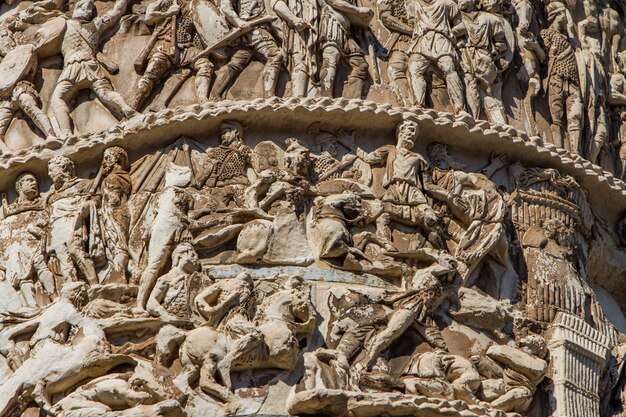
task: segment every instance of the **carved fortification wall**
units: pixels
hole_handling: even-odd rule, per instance
[[[5,0],[0,1],[0,364],[0,417],[135,417],[318,416],[341,417],[609,417],[626,415],[626,183],[626,3],[620,0]]]

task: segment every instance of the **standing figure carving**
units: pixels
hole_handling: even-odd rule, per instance
[[[548,69],[546,83],[550,111],[552,118],[551,130],[553,143],[557,146],[564,148],[569,151],[580,153],[580,138],[582,127],[582,104],[577,62],[574,49],[567,37],[567,18],[565,6],[559,2],[552,2],[547,5],[548,19],[550,23],[549,28],[541,31],[541,35],[548,57],[547,61]],[[563,137],[563,128],[566,128],[567,140]]]
[[[333,97],[340,63],[343,58],[349,66],[347,81],[342,95],[349,98],[361,98],[366,77],[368,73],[368,65],[363,51],[352,31],[354,26],[361,25],[368,25],[374,14],[373,10],[357,5],[357,0],[320,0],[320,17],[319,40],[322,58],[322,63],[320,71],[321,96]]]
[[[10,204],[3,200],[3,213],[4,217],[0,231],[0,236],[3,242],[4,250],[2,263],[7,281],[19,291],[21,301],[23,306],[33,307],[37,305],[35,295],[35,284],[32,279],[35,274],[48,296],[54,296],[55,290],[54,276],[47,266],[44,247],[42,243],[45,239],[45,231],[48,221],[44,208],[44,201],[40,196],[37,178],[33,174],[25,173],[17,178],[15,185],[17,196],[16,200]]]
[[[413,32],[414,20],[408,16],[406,4],[405,0],[386,0],[380,4],[380,18],[381,22],[390,33],[389,37],[384,46],[389,55],[388,68],[387,70],[391,86],[404,106],[410,106],[413,102],[411,95],[411,89],[408,77],[408,65],[409,57],[408,48]]]
[[[228,120],[220,123],[220,143],[218,147],[207,150],[206,158],[198,185],[207,187],[213,193],[227,206],[231,203],[242,206],[244,189],[257,179],[251,164],[252,150],[243,141],[244,127],[240,122],[233,120]]]
[[[166,265],[176,245],[181,242],[190,222],[188,214],[194,199],[186,189],[191,180],[191,171],[187,168],[171,164],[166,168],[165,181],[165,188],[157,194],[154,208],[145,222],[145,229],[143,239],[147,242],[146,255],[146,265],[141,274],[137,299],[137,312],[143,312],[156,281]]]
[[[618,126],[616,134],[617,138],[615,139],[619,148],[620,171],[618,172],[622,179],[626,178],[626,128],[622,125],[626,118],[626,51],[623,51],[616,56],[615,70],[611,75],[609,83],[609,91],[607,99],[608,104],[611,106],[616,119],[618,120]]]
[[[409,46],[409,70],[414,98],[414,104],[421,107],[426,107],[427,82],[426,77],[429,69],[437,69],[445,80],[448,93],[454,112],[458,113],[465,110],[465,106],[462,81],[457,71],[458,53],[456,48],[457,38],[462,32],[462,20],[457,4],[451,0],[416,0],[409,5],[409,15],[417,20],[415,25],[411,42]]]
[[[197,32],[189,0],[157,0],[149,5],[146,10],[145,20],[148,25],[154,25],[154,31],[148,43],[135,62],[136,71],[143,74],[137,86],[130,104],[135,110],[139,111],[155,86],[172,67],[178,67],[191,66],[196,71],[195,82],[196,98],[200,104],[207,102],[213,69],[213,65],[205,55],[195,59],[205,46]]]
[[[66,18],[65,27],[61,45],[61,51],[64,61],[64,67],[59,77],[51,99],[50,105],[60,129],[59,135],[65,136],[73,134],[69,104],[75,94],[84,89],[91,89],[108,110],[128,118],[133,116],[137,113],[127,104],[119,93],[115,91],[110,80],[104,73],[102,61],[109,62],[98,58],[97,53],[102,36],[119,21],[130,0],[117,0],[111,10],[101,16],[96,16],[97,12],[94,0],[77,0],[71,18]]]
[[[2,80],[0,84],[0,148],[4,146],[4,138],[17,112],[21,110],[24,114],[28,116],[41,132],[49,139],[55,136],[52,126],[48,117],[41,108],[41,100],[33,81],[38,68],[38,60],[33,45],[17,45],[10,31],[7,31],[0,53],[2,60],[0,67],[0,73]]]
[[[234,80],[255,57],[264,61],[264,67],[261,75],[263,86],[264,97],[271,97],[276,95],[276,89],[280,72],[284,61],[284,55],[272,33],[271,23],[267,23],[268,13],[264,2],[253,0],[220,0],[220,6],[228,23],[236,30],[240,30],[245,33],[240,38],[235,52],[228,63],[217,71],[213,96],[221,97]]]
[[[102,232],[105,254],[108,264],[103,282],[126,282],[126,271],[129,258],[129,250],[128,239],[130,224],[130,215],[128,202],[132,189],[131,179],[128,171],[130,167],[127,152],[119,147],[112,147],[105,150],[102,165],[102,174],[104,178],[101,185],[102,195],[101,220],[102,224]]]
[[[286,59],[291,76],[292,88],[292,95],[296,97],[307,97],[312,89],[314,79],[317,75],[317,36],[318,10],[316,0],[278,0],[273,3],[273,10],[283,21],[283,46],[287,52]]]
[[[57,156],[48,161],[48,172],[53,184],[51,192],[47,197],[46,204],[49,215],[49,222],[47,248],[49,254],[53,254],[58,261],[59,271],[66,282],[78,280],[78,271],[82,274],[89,284],[93,285],[98,283],[94,260],[102,256],[100,229],[96,205],[92,195],[92,181],[81,179],[77,177],[74,163],[65,156]]]
[[[503,20],[494,13],[497,1],[482,2],[482,8],[477,10],[475,0],[463,0],[461,4],[462,15],[467,37],[466,42],[462,50],[462,65],[464,72],[467,100],[470,111],[475,119],[481,119],[481,110],[485,110],[488,120],[494,123],[505,124],[507,120],[501,96],[502,82],[502,66],[500,62],[508,48],[506,41]]]

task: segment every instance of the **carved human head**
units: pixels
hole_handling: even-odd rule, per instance
[[[419,127],[418,123],[412,120],[404,120],[396,126],[397,148],[403,148],[411,151],[419,134]]]
[[[181,269],[187,273],[191,273],[197,270],[199,265],[198,260],[198,255],[195,249],[191,243],[187,242],[183,242],[177,246],[174,250],[172,254],[172,263],[173,267]]]
[[[80,309],[86,305],[88,301],[88,293],[86,284],[82,282],[66,282],[62,287],[60,293],[60,297],[69,301],[77,308]]]
[[[76,175],[76,171],[74,163],[68,158],[64,156],[54,156],[48,163],[48,174],[57,188],[63,186],[66,181],[75,177]]]
[[[434,142],[429,144],[427,148],[427,153],[429,158],[432,165],[438,168],[445,170],[452,169],[463,170],[467,168],[466,166],[457,160],[454,156],[449,153],[447,145],[438,142]]]
[[[519,345],[522,350],[531,355],[536,356],[540,358],[544,358],[547,353],[547,343],[545,339],[541,336],[537,335],[530,335],[523,338],[519,341]]]
[[[105,174],[110,173],[113,169],[117,168],[126,171],[129,169],[129,160],[127,152],[121,147],[113,146],[115,147],[107,148],[104,152],[102,166]]]
[[[547,14],[548,18],[548,22],[551,28],[560,32],[564,32],[567,28],[567,20],[566,9],[564,5],[560,2],[550,2],[546,7]]]
[[[502,8],[502,0],[480,0],[480,9],[483,11],[491,13],[500,13],[500,12]]]
[[[333,157],[337,156],[339,151],[339,147],[338,142],[334,135],[328,132],[322,132],[316,136],[315,141],[318,148],[319,152],[326,152]]]
[[[96,13],[96,8],[94,0],[78,0],[75,5],[72,17],[74,19],[82,21],[91,21],[95,17]]]
[[[243,140],[244,127],[241,123],[235,120],[226,120],[220,124],[220,138],[222,146],[228,146]]]
[[[458,4],[460,10],[464,11],[465,12],[469,12],[473,10],[476,6],[476,1],[474,0],[460,0]]]
[[[39,197],[39,191],[38,180],[33,174],[29,173],[23,173],[17,177],[15,185],[16,192],[19,198],[24,198],[31,201]]]

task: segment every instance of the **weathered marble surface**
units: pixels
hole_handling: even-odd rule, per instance
[[[227,416],[248,415],[570,417],[623,415],[626,252],[626,185],[622,181],[626,5],[619,1],[435,0],[282,0],[265,2],[192,0],[18,1],[0,3],[0,189],[4,190],[0,212],[0,416]]]

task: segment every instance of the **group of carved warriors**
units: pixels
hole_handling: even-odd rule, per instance
[[[589,0],[578,6],[559,1],[541,2],[518,0],[506,4],[500,0],[414,0],[390,0],[379,5],[380,23],[387,33],[382,43],[375,37],[374,10],[354,1],[275,0],[269,3],[245,0],[224,0],[219,3],[166,0],[149,2],[144,13],[133,18],[151,30],[149,40],[135,61],[135,71],[142,75],[128,103],[114,89],[105,71],[116,72],[118,66],[99,51],[102,37],[126,14],[130,0],[119,0],[103,16],[97,16],[93,0],[76,2],[66,14],[67,4],[62,0],[51,0],[35,4],[2,19],[3,44],[0,53],[8,62],[1,67],[7,78],[0,87],[3,97],[0,134],[5,133],[16,111],[22,110],[47,137],[64,136],[73,132],[69,104],[78,91],[90,88],[107,108],[119,116],[130,117],[142,110],[158,83],[164,80],[163,88],[149,109],[165,107],[190,75],[195,73],[195,88],[198,102],[221,99],[252,59],[264,63],[261,77],[265,96],[275,96],[282,68],[289,70],[293,96],[332,96],[337,92],[352,99],[364,97],[366,84],[380,81],[379,59],[387,60],[389,82],[404,105],[428,106],[437,101],[458,113],[468,111],[477,119],[485,116],[494,123],[508,122],[501,94],[506,71],[514,67],[525,97],[522,118],[529,133],[537,134],[533,99],[543,92],[547,97],[552,142],[617,172],[615,150],[621,143],[620,129],[624,104],[624,60],[620,58],[624,29],[619,11]],[[37,69],[37,58],[61,53],[65,65],[51,99],[53,122],[41,111],[40,100],[32,81]],[[575,24],[572,18],[576,7],[584,7],[585,19]],[[26,36],[23,31],[31,25],[41,25],[39,36]],[[444,84],[448,98],[435,93]],[[51,52],[50,44],[60,44],[60,50]]]
[[[124,361],[135,363],[135,372],[147,365],[128,353],[147,355],[153,365],[167,366],[177,357],[183,369],[173,388],[151,390],[151,404],[128,399],[148,415],[165,415],[174,408],[182,413],[177,395],[198,395],[199,391],[226,404],[236,400],[234,374],[259,369],[294,371],[301,355],[302,340],[312,333],[317,314],[310,300],[309,286],[301,277],[280,275],[258,280],[245,273],[213,281],[210,271],[224,264],[309,266],[314,263],[335,269],[369,273],[397,284],[399,289],[371,294],[354,292],[327,302],[333,315],[324,346],[304,354],[305,377],[288,405],[293,414],[315,414],[333,409],[338,391],[382,390],[476,404],[488,410],[525,412],[547,370],[545,341],[536,327],[516,326],[517,346],[504,345],[514,336],[502,334],[501,307],[493,307],[498,299],[520,300],[520,284],[509,257],[509,240],[505,225],[511,205],[538,186],[548,200],[554,188],[555,200],[569,197],[576,183],[549,170],[515,168],[517,192],[508,197],[489,179],[506,164],[505,156],[494,156],[480,172],[471,172],[440,143],[428,145],[428,160],[413,149],[420,126],[409,118],[396,126],[396,143],[366,153],[346,131],[326,132],[313,125],[315,149],[310,149],[294,138],[285,139],[284,148],[266,140],[252,148],[244,142],[244,125],[231,119],[221,123],[219,147],[207,147],[186,137],[131,164],[127,152],[119,147],[106,148],[98,174],[92,179],[79,179],[73,162],[65,156],[54,156],[47,165],[52,186],[45,197],[40,196],[37,177],[25,172],[15,181],[16,198],[10,203],[4,198],[1,228],[4,315],[10,317],[1,327],[2,354],[6,361],[6,378],[0,386],[0,417],[31,399],[53,415],[70,415],[78,398],[97,398],[106,404],[107,385],[113,377],[117,392],[125,392],[134,376],[119,381],[107,372]],[[478,297],[482,317],[496,317],[486,327],[497,342],[483,357],[471,359],[449,353],[434,312],[458,304],[461,289],[465,298]],[[387,361],[390,346],[411,328],[430,347],[427,352],[415,354],[405,370],[391,369]],[[144,334],[154,334],[140,343],[111,347],[104,342],[127,329]],[[572,249],[547,236],[564,269],[576,269]],[[79,379],[77,375],[105,378],[75,391],[64,401],[51,400]],[[573,234],[580,220],[558,220],[562,240]],[[522,208],[514,222],[520,233],[532,225]],[[591,295],[582,279],[572,276],[566,284]],[[51,371],[47,353],[67,357]],[[532,226],[522,239],[532,252],[531,238]],[[321,395],[312,409],[310,396]],[[98,386],[102,395],[90,394]],[[93,400],[80,407],[94,407]],[[549,316],[536,321],[549,323]]]

